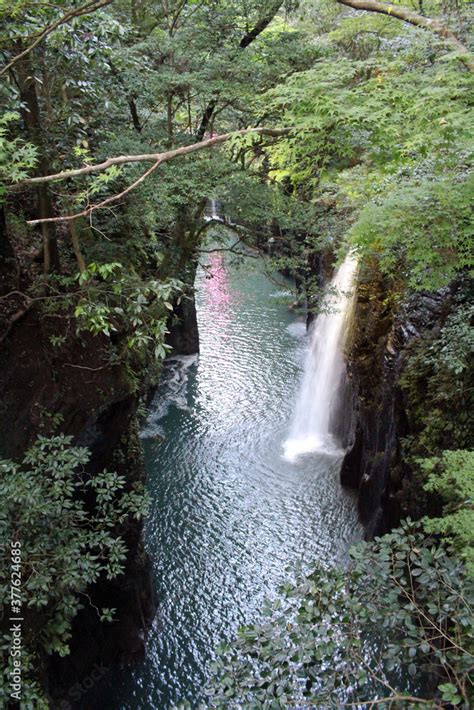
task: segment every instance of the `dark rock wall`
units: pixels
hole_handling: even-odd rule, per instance
[[[174,305],[174,315],[170,318],[169,331],[166,341],[173,349],[173,353],[177,355],[192,355],[199,352],[199,334],[194,294],[195,293],[191,292]]]
[[[450,289],[445,289],[433,294],[424,293],[416,294],[399,303],[393,297],[393,284],[388,283],[376,269],[368,269],[361,275],[358,289],[354,325],[348,357],[348,367],[355,415],[351,423],[352,430],[347,436],[351,443],[341,468],[341,483],[358,490],[359,511],[368,538],[384,533],[398,524],[401,518],[409,515],[416,517],[423,513],[416,504],[418,493],[410,467],[403,458],[403,438],[410,434],[410,410],[399,381],[407,359],[407,348],[414,339],[422,338],[441,325],[452,306]]]
[[[92,451],[88,469],[91,475],[105,469],[116,471],[126,476],[128,485],[143,480],[144,475],[136,414],[139,400],[136,388],[123,366],[110,364],[107,342],[99,336],[68,337],[62,346],[52,346],[50,338],[67,332],[74,333],[74,321],[63,314],[59,317],[47,315],[32,307],[14,326],[3,341],[0,351],[0,457],[19,459],[38,434],[51,435],[54,431],[72,435],[74,444],[86,446]],[[155,604],[148,559],[143,549],[141,523],[131,520],[122,531],[129,553],[124,574],[110,582],[105,580],[88,591],[94,605],[117,608],[117,620],[110,624],[100,623],[96,610],[86,604],[73,625],[72,652],[67,658],[52,657],[47,659],[49,692],[54,699],[68,696],[68,689],[98,666],[103,666],[141,652],[146,628],[154,613]],[[83,707],[72,703],[66,707]]]

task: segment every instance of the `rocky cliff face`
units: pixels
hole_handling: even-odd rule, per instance
[[[348,356],[348,367],[355,415],[350,424],[349,438],[351,445],[345,457],[341,471],[341,482],[358,490],[360,517],[365,524],[368,538],[381,534],[398,524],[401,518],[409,515],[416,518],[428,512],[422,493],[416,489],[417,485],[403,451],[404,438],[414,433],[411,406],[400,383],[400,377],[406,367],[411,344],[416,340],[430,337],[433,332],[439,329],[452,308],[456,286],[433,293],[419,293],[397,304],[391,295],[393,287],[374,268],[361,275],[357,296],[354,330]]]
[[[67,308],[43,307],[40,268],[27,241],[16,235],[17,251],[11,247],[4,211],[0,209],[0,458],[20,459],[39,434],[46,436],[61,433],[71,436],[75,445],[88,447],[91,455],[87,470],[91,476],[106,469],[123,475],[129,486],[145,478],[138,429],[140,404],[156,385],[159,373],[141,358],[125,364],[115,356],[106,337],[87,333],[76,334],[76,322]],[[145,631],[154,614],[156,607],[148,560],[143,547],[141,522],[129,520],[121,532],[128,551],[125,572],[113,581],[102,580],[87,592],[95,606],[86,605],[74,622],[70,656],[45,658],[42,678],[55,707],[65,710],[85,707],[86,697],[105,676],[110,664],[140,655],[143,651]],[[190,354],[200,350],[193,294],[191,290],[181,301],[170,320],[169,341],[178,354]],[[96,607],[116,608],[114,623],[100,623]],[[38,287],[34,298],[32,284]]]
[[[46,315],[33,306],[10,330],[1,347],[0,388],[0,457],[18,459],[39,434],[48,435],[57,430],[72,436],[74,444],[88,447],[91,453],[88,471],[92,475],[105,469],[117,471],[125,476],[130,486],[144,476],[137,427],[138,395],[123,366],[109,364],[105,339],[90,336],[68,337],[61,346],[52,346],[51,340],[67,331],[74,332],[74,323],[63,313],[58,317]],[[148,560],[143,550],[141,522],[128,522],[122,533],[129,551],[124,574],[111,582],[102,582],[88,592],[95,605],[117,608],[117,621],[110,625],[100,624],[95,609],[86,605],[75,621],[71,655],[63,659],[47,658],[49,691],[54,698],[68,697],[68,690],[96,666],[102,666],[142,651],[145,629],[154,614],[155,605]],[[67,707],[76,707],[69,697]]]
[[[181,355],[193,355],[199,352],[199,335],[194,294],[191,290],[179,303],[174,304],[174,312],[169,324],[169,333],[167,337],[167,342],[172,348],[174,354]]]

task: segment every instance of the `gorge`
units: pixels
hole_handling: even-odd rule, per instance
[[[472,239],[473,14],[470,2],[426,0],[417,7],[367,0],[44,0],[13,0],[0,4],[0,703],[10,710],[282,710],[286,708],[469,708],[473,705],[474,569],[473,338]]]
[[[273,284],[263,275],[260,263],[249,259],[238,267],[220,251],[210,255],[208,268],[199,271],[196,288],[200,346],[199,358],[171,358],[142,433],[152,506],[145,530],[146,547],[153,562],[153,573],[160,603],[155,623],[150,633],[145,658],[128,676],[122,670],[104,690],[99,702],[103,708],[168,707],[180,700],[204,701],[202,693],[209,674],[208,664],[218,643],[232,638],[239,626],[260,619],[263,600],[276,594],[279,586],[291,576],[290,568],[299,562],[305,569],[314,558],[330,563],[345,562],[348,546],[362,537],[354,495],[342,489],[338,480],[343,450],[314,452],[295,461],[287,461],[284,451],[308,345],[303,317],[290,312]],[[350,276],[337,279],[337,288],[350,288]],[[321,317],[339,320],[339,311]],[[337,367],[339,352],[332,352]]]

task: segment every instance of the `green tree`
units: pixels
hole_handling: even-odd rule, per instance
[[[73,446],[71,437],[59,435],[51,438],[40,437],[19,464],[8,460],[0,461],[0,529],[2,544],[0,579],[3,619],[10,619],[13,606],[23,619],[22,658],[24,692],[22,701],[35,707],[47,707],[37,680],[45,654],[68,655],[72,621],[83,606],[93,603],[88,594],[89,588],[101,578],[114,579],[123,572],[127,551],[122,535],[124,523],[131,518],[139,519],[146,513],[147,499],[140,487],[128,488],[124,477],[108,471],[92,476],[85,472],[90,455],[86,448]],[[2,639],[2,698],[9,695],[9,673],[12,669],[11,634],[5,629]],[[18,592],[12,597],[12,569],[17,570],[21,584],[14,589]],[[111,620],[114,610],[97,608],[97,613],[102,620]]]
[[[443,456],[420,460],[419,464],[427,478],[424,490],[437,492],[441,497],[444,503],[443,513],[442,517],[425,518],[423,522],[426,531],[430,533],[436,533],[446,540],[450,540],[456,548],[459,555],[465,562],[469,573],[474,577],[474,452],[466,450],[443,451]]]

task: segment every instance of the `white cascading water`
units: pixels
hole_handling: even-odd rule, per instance
[[[219,219],[219,216],[217,210],[217,203],[215,199],[211,199],[210,201],[211,205],[211,219]]]
[[[207,208],[210,214],[205,215],[205,220],[208,221],[222,221],[222,220],[218,212],[217,205],[217,201],[214,199],[208,198],[208,206]]]
[[[340,453],[341,448],[333,434],[332,427],[337,409],[340,389],[345,372],[343,349],[353,310],[354,297],[353,288],[357,266],[357,259],[349,253],[334,275],[324,301],[324,312],[320,313],[310,326],[310,348],[306,359],[303,378],[296,404],[294,417],[289,437],[284,445],[284,457],[290,461],[295,461],[298,456],[313,452],[332,454]]]

